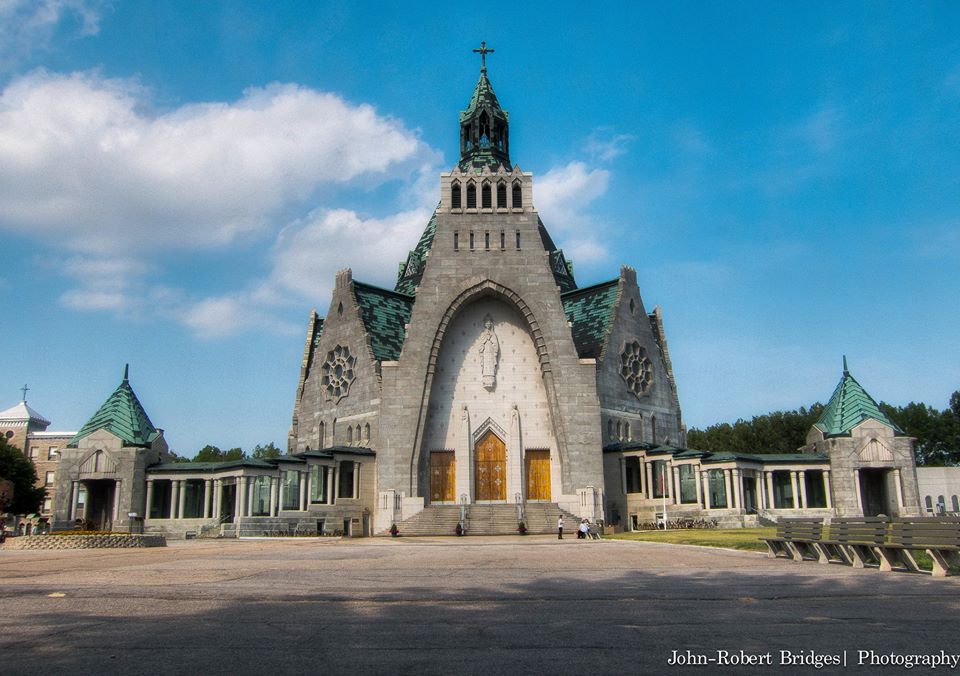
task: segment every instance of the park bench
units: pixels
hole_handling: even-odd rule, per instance
[[[879,565],[880,559],[875,548],[885,543],[888,518],[884,516],[871,517],[839,518],[832,519],[829,525],[828,534],[817,542],[816,547],[819,554],[818,562],[826,564],[835,560],[851,565],[856,568],[863,568],[869,565]]]
[[[820,553],[815,543],[821,539],[823,525],[822,519],[800,518],[783,518],[778,521],[776,536],[771,538],[762,538],[769,548],[769,558],[781,557],[801,561],[808,559],[820,559]]]
[[[926,551],[933,561],[932,573],[933,577],[944,577],[950,575],[950,566],[960,567],[960,517],[948,516],[895,519],[889,524],[886,541],[875,549],[881,571],[904,569],[911,572],[921,572],[913,555],[913,551]]]

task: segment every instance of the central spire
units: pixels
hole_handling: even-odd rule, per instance
[[[495,170],[502,165],[508,171],[512,168],[509,157],[509,114],[501,108],[487,75],[485,56],[495,50],[486,47],[486,43],[482,40],[480,48],[472,51],[481,55],[481,65],[480,76],[470,101],[466,110],[460,113],[460,148],[461,156],[459,164],[461,170],[473,169],[479,171],[486,167]]]

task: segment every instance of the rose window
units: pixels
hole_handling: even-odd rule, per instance
[[[620,374],[634,394],[638,397],[649,392],[653,380],[652,364],[644,348],[636,340],[626,343],[620,356]]]
[[[348,347],[337,345],[334,350],[328,352],[322,368],[322,380],[321,384],[325,391],[327,398],[337,401],[348,395],[349,389],[355,377],[354,370],[356,358],[351,355]]]

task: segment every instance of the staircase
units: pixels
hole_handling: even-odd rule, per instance
[[[468,506],[467,535],[518,535],[517,508],[515,504],[473,505]],[[456,526],[460,519],[460,507],[451,505],[433,505],[397,525],[401,536],[422,536],[455,535]],[[557,533],[557,517],[563,512],[565,524],[565,532],[573,535],[581,519],[575,515],[560,509],[556,503],[526,503],[525,508],[525,523],[528,534],[538,534]]]

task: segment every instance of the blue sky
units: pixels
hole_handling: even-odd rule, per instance
[[[685,422],[697,427],[827,400],[840,376],[841,355],[847,353],[852,371],[874,397],[898,404],[921,400],[942,409],[960,381],[960,7],[954,3],[607,3],[515,3],[515,7],[374,3],[96,2],[92,0],[5,0],[0,11],[0,292],[7,330],[0,335],[0,409],[17,402],[21,385],[29,384],[28,402],[62,429],[78,429],[117,385],[127,361],[135,391],[176,452],[189,456],[206,443],[249,450],[259,442],[285,446],[310,308],[325,314],[336,269],[352,266],[356,278],[389,287],[438,199],[438,174],[456,163],[457,117],[477,82],[480,39],[497,51],[487,58],[491,80],[511,119],[511,159],[534,176],[534,200],[552,234],[573,261],[580,285],[613,279],[622,264],[634,265],[647,309],[662,306]]]

